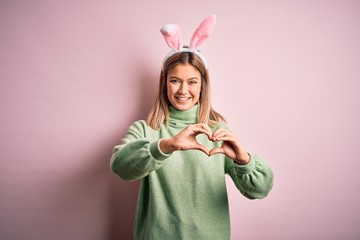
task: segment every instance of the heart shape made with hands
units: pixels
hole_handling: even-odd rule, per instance
[[[204,143],[205,143],[203,139],[208,139],[208,141],[215,142],[221,142],[224,140],[219,140],[211,135],[212,136],[210,136],[205,133],[199,133],[198,135],[197,133],[195,140],[196,142],[193,149],[195,150],[199,150],[203,152],[209,156],[211,156],[215,154],[219,154],[220,153],[225,154],[223,147],[224,143],[221,145],[220,146],[209,149],[204,145],[198,142],[201,141]],[[202,137],[204,135],[207,137]]]
[[[237,138],[234,134],[226,129],[220,128],[217,129],[213,132],[209,126],[205,124],[200,123],[198,124],[190,125],[188,126],[170,140],[173,147],[168,148],[169,152],[172,152],[176,150],[199,150],[203,152],[209,156],[216,154],[224,154],[231,159],[240,163],[246,163],[250,160],[247,151],[242,147]],[[197,138],[201,138],[201,135],[206,135],[209,140],[213,142],[221,142],[223,143],[219,146],[209,150],[206,146],[203,145],[198,142]]]
[[[235,156],[235,150],[234,152],[232,141],[233,143],[236,139],[232,133],[225,129],[221,128],[218,129],[213,132],[207,125],[200,125],[192,127],[194,128],[185,129],[183,134],[179,136],[183,135],[184,138],[182,142],[184,143],[183,149],[194,149],[202,151],[209,156],[216,154],[220,154],[219,153],[228,155]],[[224,142],[220,146],[210,149],[203,145],[198,142],[203,135],[207,137],[209,141],[214,142]]]

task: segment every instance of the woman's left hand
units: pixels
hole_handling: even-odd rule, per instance
[[[240,164],[246,164],[250,161],[250,157],[246,150],[245,149],[240,143],[236,136],[231,132],[225,129],[221,128],[218,128],[212,135],[211,140],[214,141],[223,141],[223,143],[221,147],[215,148],[211,150],[210,151],[209,156],[220,153],[226,155],[226,156]]]

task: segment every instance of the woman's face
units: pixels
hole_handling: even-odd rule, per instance
[[[201,87],[201,74],[196,68],[189,64],[180,64],[169,70],[167,77],[167,95],[169,100],[173,107],[179,110],[187,110],[194,106],[198,101],[200,97]]]

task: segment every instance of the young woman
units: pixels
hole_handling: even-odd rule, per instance
[[[137,121],[130,126],[127,134],[120,145],[114,147],[111,163],[112,170],[124,180],[141,180],[134,230],[134,239],[207,239],[230,239],[230,225],[225,173],[230,176],[241,193],[246,197],[252,199],[260,199],[266,197],[272,187],[273,181],[273,175],[270,167],[258,156],[249,154],[236,137],[228,128],[223,117],[212,108],[210,98],[210,85],[205,59],[196,49],[180,48],[166,58],[161,71],[159,89],[155,103],[146,120]]]

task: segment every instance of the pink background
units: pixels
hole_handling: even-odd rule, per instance
[[[0,8],[0,239],[131,239],[138,184],[124,182],[110,172],[109,161],[113,146],[118,144],[132,122],[145,117],[154,98],[162,59],[169,50],[158,31],[164,23],[180,23],[186,42],[203,18],[213,13],[217,14],[218,23],[213,36],[201,49],[209,61],[215,108],[226,116],[230,126],[250,152],[258,153],[272,165],[276,178],[274,187],[269,197],[263,200],[250,201],[241,196],[228,178],[232,225],[232,239],[360,239],[360,181],[359,177],[360,159],[360,43],[360,1],[352,1],[218,1],[142,1],[136,0],[125,3],[118,0],[32,1],[1,0]]]

